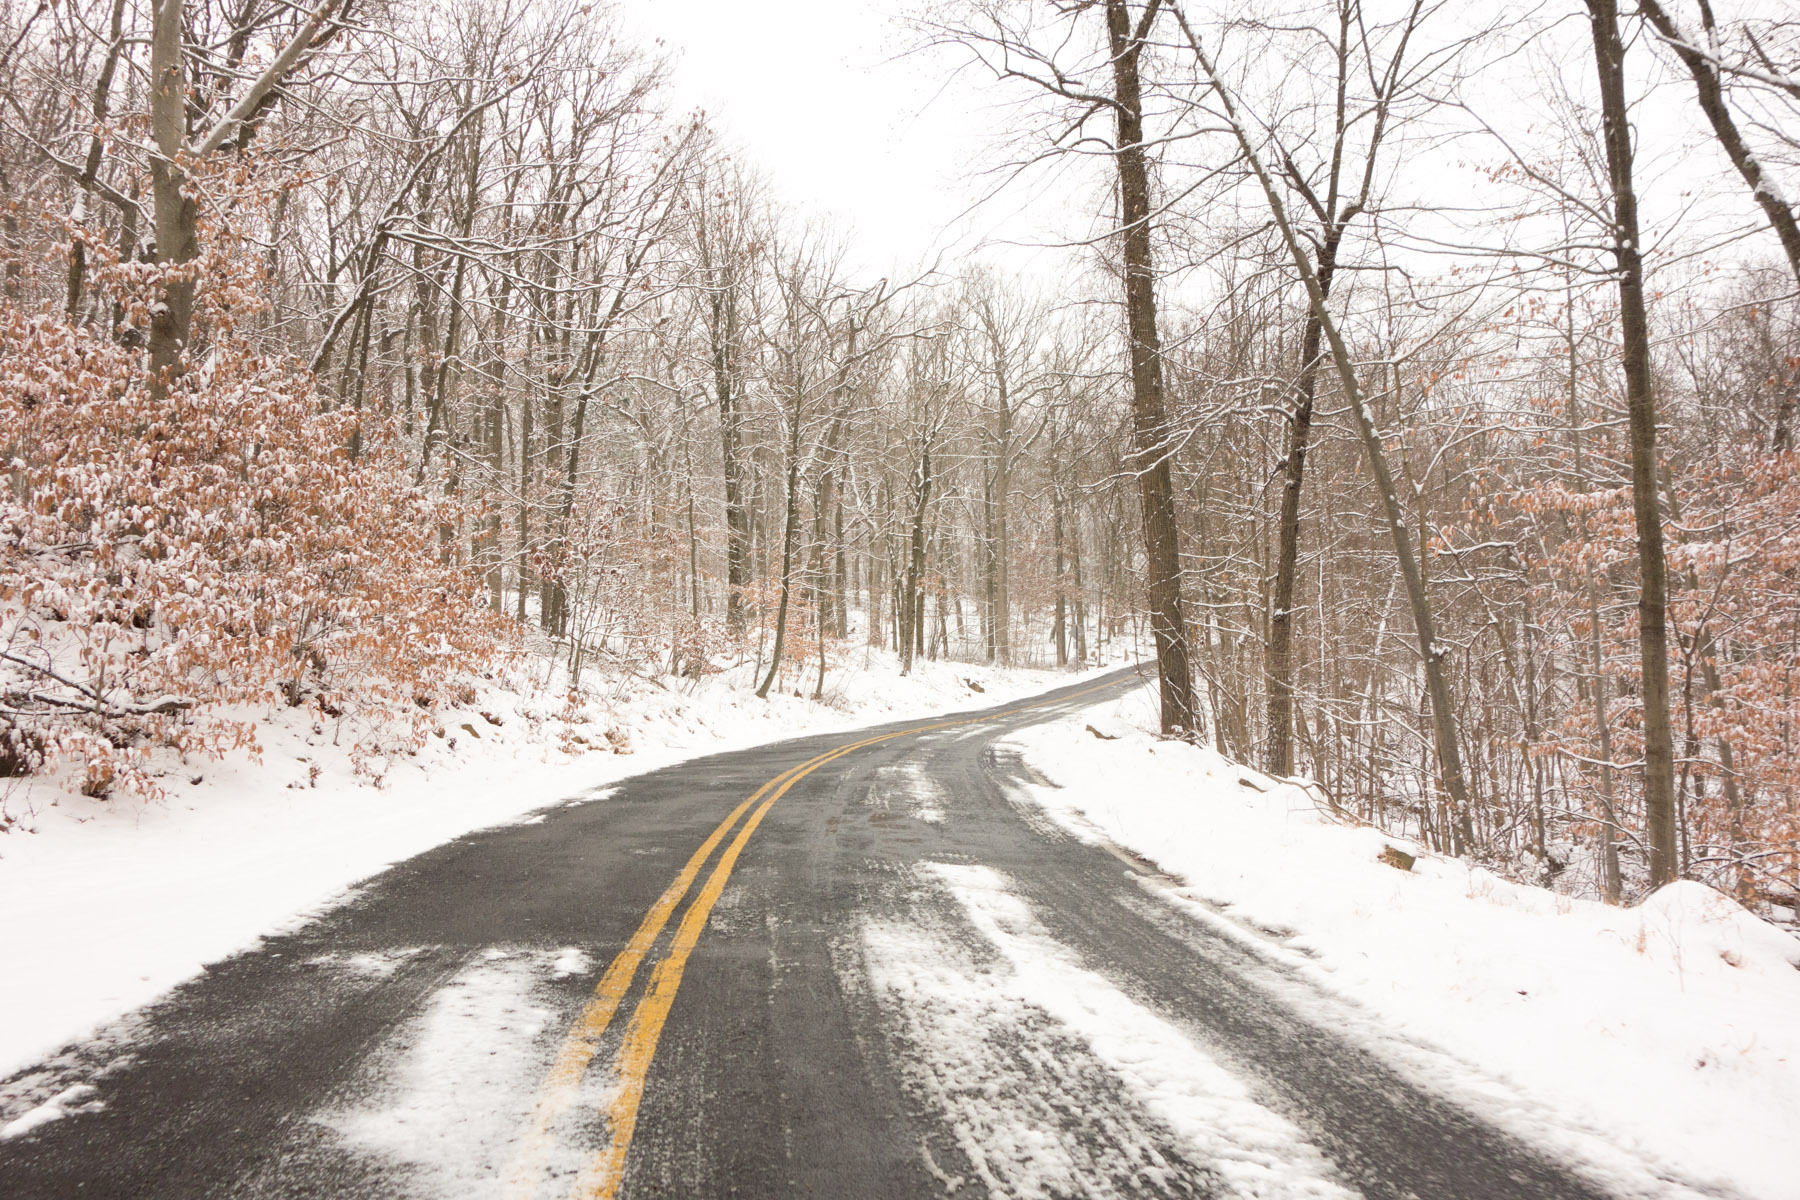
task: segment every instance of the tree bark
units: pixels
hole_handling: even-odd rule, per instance
[[[1057,666],[1066,666],[1068,661],[1067,599],[1064,507],[1060,488],[1053,483],[1051,490],[1054,555],[1054,572],[1055,602],[1052,634]]]
[[[1151,0],[1134,31],[1128,0],[1107,0],[1106,11],[1114,80],[1117,139],[1115,154],[1120,188],[1127,323],[1131,357],[1133,445],[1129,465],[1139,480],[1146,553],[1146,580],[1152,632],[1158,659],[1162,732],[1190,734],[1199,726],[1183,607],[1179,533],[1170,464],[1173,431],[1167,416],[1152,259],[1148,164],[1143,142],[1141,86],[1138,67],[1144,36],[1159,7],[1159,0]]]
[[[740,636],[745,626],[744,599],[749,580],[750,515],[745,496],[740,403],[735,371],[736,325],[735,275],[730,267],[723,267],[710,299],[713,341],[712,350],[714,386],[720,417],[723,485],[725,494],[727,591],[726,604],[728,628]]]
[[[1603,824],[1601,861],[1603,898],[1607,904],[1619,904],[1622,894],[1617,832],[1618,826],[1612,764],[1612,747],[1597,586],[1589,584],[1590,651],[1594,714],[1600,760],[1600,795]]]
[[[181,160],[185,153],[204,160],[232,143],[242,148],[245,132],[273,100],[280,85],[299,61],[336,30],[325,31],[341,0],[322,0],[220,120],[194,146],[189,145],[187,80],[183,58],[184,0],[153,0],[149,71],[151,136],[156,150],[150,157],[156,261],[179,268],[198,258],[197,210]],[[191,340],[197,282],[189,271],[175,270],[164,284],[161,297],[152,305],[149,344],[150,387],[153,398],[166,396],[168,386],[186,370],[183,358]]]
[[[87,220],[86,202],[94,189],[106,143],[101,130],[108,117],[111,87],[124,44],[123,19],[125,0],[114,0],[110,18],[108,51],[94,86],[91,104],[91,113],[94,125],[79,181],[81,191],[79,220]],[[85,235],[78,230],[71,239],[65,295],[65,313],[71,321],[78,318],[85,279],[86,257]]]
[[[910,549],[905,579],[900,622],[902,674],[909,674],[916,657],[924,648],[924,609],[923,578],[925,567],[925,525],[932,483],[930,448],[926,447],[922,453],[918,477],[919,481],[909,543]]]
[[[784,651],[787,619],[790,607],[793,561],[798,538],[799,512],[801,394],[800,385],[796,384],[796,399],[790,427],[785,494],[785,511],[781,555],[780,589],[773,646],[768,672],[756,692],[758,698],[766,698],[779,671]]]
[[[1624,47],[1619,34],[1615,0],[1587,0],[1600,85],[1604,136],[1613,198],[1613,249],[1619,284],[1623,366],[1626,386],[1634,511],[1640,577],[1639,626],[1644,736],[1644,791],[1652,889],[1675,880],[1677,869],[1673,743],[1669,693],[1666,612],[1666,569],[1657,480],[1656,415],[1650,370],[1650,351],[1629,127],[1624,84]]]
[[[183,59],[183,0],[155,0],[150,56],[151,130],[156,151],[151,157],[153,220],[156,262],[178,268],[198,257],[197,212],[194,199],[185,193],[186,176],[179,163],[186,148],[187,83]],[[166,397],[169,385],[184,372],[183,355],[191,334],[197,282],[187,273],[178,270],[172,273],[150,313],[149,356],[150,387],[153,398]]]
[[[1296,403],[1290,428],[1278,529],[1275,583],[1265,670],[1268,690],[1267,770],[1274,776],[1292,775],[1293,611],[1300,530],[1300,502],[1315,399],[1322,332],[1318,314],[1309,306],[1304,326]],[[1317,270],[1320,294],[1328,299],[1343,227],[1337,224],[1328,233],[1320,251]]]

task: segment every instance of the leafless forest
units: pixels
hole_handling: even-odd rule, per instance
[[[705,117],[670,103],[658,54],[623,37],[609,5],[483,0],[0,0],[0,457],[0,775],[73,764],[89,794],[131,793],[156,747],[203,755],[242,745],[258,705],[357,713],[376,740],[418,737],[433,708],[519,655],[574,689],[624,671],[684,677],[753,658],[762,688],[817,692],[864,643],[914,658],[1081,665],[1109,640],[1156,650],[1165,726],[1275,775],[1312,778],[1322,805],[1567,892],[1629,900],[1674,877],[1700,878],[1762,908],[1800,896],[1800,458],[1793,447],[1800,373],[1800,26],[1784,6],[1557,0],[1540,5],[1156,0],[947,0],[897,14],[919,67],[980,84],[1012,122],[977,175],[991,191],[1049,178],[1083,214],[1054,278],[975,252],[862,270],[853,234],[791,209]]]

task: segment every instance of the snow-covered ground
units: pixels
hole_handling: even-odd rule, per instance
[[[1635,908],[1613,908],[1509,882],[1477,866],[1425,855],[1419,846],[1324,818],[1306,793],[1235,765],[1207,749],[1156,739],[1154,696],[1146,689],[1018,734],[1013,743],[1052,787],[1028,786],[1027,795],[1078,836],[1121,845],[1152,860],[1176,880],[1167,889],[1191,916],[1260,951],[1352,1014],[1338,1026],[1405,1061],[1409,1076],[1487,1113],[1499,1123],[1590,1168],[1630,1194],[1656,1195],[1665,1181],[1720,1194],[1792,1200],[1800,1185],[1800,942],[1701,884],[1673,884]],[[1016,933],[1002,950],[1029,954],[1067,979],[1080,969]],[[1409,872],[1379,858],[1389,844],[1419,857]],[[956,885],[978,901],[992,890],[969,878]],[[1063,1007],[1081,1006],[1081,990],[1063,983]]]
[[[1070,682],[1073,674],[925,662],[902,678],[891,653],[858,649],[829,674],[822,704],[786,692],[756,700],[750,664],[697,682],[678,678],[596,680],[589,701],[571,710],[560,695],[494,688],[461,711],[442,713],[443,734],[412,755],[373,764],[380,786],[356,774],[341,731],[286,710],[267,714],[258,731],[263,755],[167,764],[158,801],[88,799],[67,789],[15,787],[0,800],[17,823],[0,835],[0,912],[5,918],[4,967],[0,971],[0,1078],[157,996],[216,961],[327,906],[362,878],[457,836],[603,789],[620,778],[696,756],[779,739],[995,704]]]

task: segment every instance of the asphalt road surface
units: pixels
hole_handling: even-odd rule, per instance
[[[47,1197],[510,1197],[1344,1196],[1544,1200],[1606,1193],[1416,1081],[1402,1060],[1329,1016],[1333,1008],[1245,939],[1222,936],[1160,898],[1153,873],[1045,823],[1016,792],[1022,766],[997,745],[1008,731],[1067,713],[1138,682],[1126,671],[997,709],[708,757],[632,779],[602,797],[556,803],[528,821],[472,834],[386,871],[327,914],[221,963],[146,1010],[5,1085],[12,1095],[63,1093],[72,1114],[0,1145],[0,1197]]]

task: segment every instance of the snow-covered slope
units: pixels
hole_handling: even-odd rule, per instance
[[[359,777],[346,747],[354,739],[291,709],[263,715],[260,762],[242,753],[220,761],[167,762],[159,801],[95,800],[55,786],[6,793],[3,808],[18,822],[0,836],[0,906],[5,931],[0,970],[0,1077],[157,996],[201,968],[329,904],[357,880],[462,834],[603,789],[615,780],[694,756],[801,735],[1000,703],[1073,681],[1072,674],[925,662],[903,678],[891,653],[858,650],[828,676],[825,703],[779,692],[758,701],[749,665],[704,679],[612,679],[573,708],[559,695],[492,688],[461,711],[442,713],[443,733],[414,755],[365,764]]]
[[[1081,837],[1104,838],[1148,857],[1179,881],[1173,892],[1194,917],[1252,943],[1368,1015],[1371,1040],[1407,1060],[1409,1070],[1537,1140],[1581,1158],[1617,1154],[1614,1166],[1775,1200],[1799,1195],[1800,1155],[1792,1133],[1800,1119],[1800,943],[1702,884],[1677,883],[1635,908],[1614,908],[1512,883],[1476,866],[1424,855],[1418,846],[1325,819],[1305,792],[1246,771],[1209,750],[1154,738],[1154,699],[1146,689],[1019,735],[1017,748],[1054,787],[1029,787],[1029,795]],[[1388,844],[1420,856],[1409,872],[1380,861]],[[1118,740],[1091,737],[1088,724]]]

